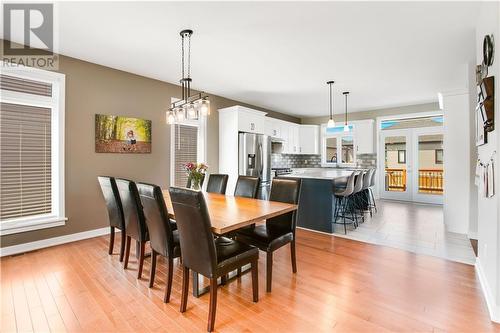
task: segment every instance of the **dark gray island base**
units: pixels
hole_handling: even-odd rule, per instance
[[[287,175],[281,178],[302,178],[297,222],[297,226],[304,228],[327,233],[333,233],[333,215],[335,207],[335,202],[333,199],[333,186],[344,187],[348,177],[353,171],[345,171],[335,170],[321,171],[321,169],[313,173],[311,172]]]

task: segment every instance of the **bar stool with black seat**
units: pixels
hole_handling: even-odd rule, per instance
[[[215,239],[212,233],[210,218],[204,196],[202,192],[181,188],[171,187],[170,195],[178,227],[183,269],[182,293],[180,311],[185,313],[187,304],[190,269],[210,279],[210,293],[209,312],[207,329],[209,332],[213,331],[215,322],[217,298],[217,279],[244,265],[251,264],[252,272],[253,301],[258,302],[258,249],[244,243],[224,237],[219,237]]]
[[[132,181],[124,179],[116,179],[117,187],[119,191],[123,209],[127,236],[126,243],[124,263],[124,269],[127,269],[129,260],[131,240],[132,238],[136,240],[139,251],[138,260],[138,272],[137,277],[139,280],[142,276],[143,265],[145,256],[145,245],[147,241],[150,241],[142,205],[136,184]]]
[[[253,198],[257,197],[258,188],[260,181],[260,177],[244,176],[240,175],[237,180],[234,193],[234,196],[240,197]]]
[[[105,200],[108,214],[110,229],[109,254],[111,255],[113,252],[115,233],[115,228],[121,230],[121,240],[119,261],[122,262],[124,257],[126,239],[124,215],[122,206],[115,178],[107,176],[98,176],[98,180]]]
[[[369,170],[365,172],[363,179],[363,184],[360,195],[362,203],[363,209],[363,210],[368,211],[369,211],[371,217],[372,216],[373,216],[370,197],[369,189],[372,176],[374,169],[367,169]]]
[[[346,187],[342,188],[333,187],[333,192],[335,200],[335,207],[334,214],[333,223],[338,224],[343,224],[345,234],[347,234],[347,224],[354,224],[355,226],[356,220],[353,211],[353,205],[351,201],[353,193],[354,193],[355,181],[358,176],[358,172],[354,171],[350,175],[347,180]],[[342,218],[342,223],[337,222],[339,218]],[[350,212],[352,217],[350,218],[346,215]],[[353,222],[346,222],[346,218],[351,220]]]
[[[209,177],[207,185],[206,192],[214,193],[225,194],[227,186],[229,176],[226,174],[210,174]]]
[[[181,256],[178,231],[172,230],[172,226],[162,192],[161,187],[150,184],[140,183],[137,184],[139,195],[141,200],[150,238],[151,254],[151,269],[150,273],[149,288],[153,287],[154,283],[156,267],[157,255],[162,255],[168,261],[168,268],[165,293],[164,298],[165,303],[169,303],[172,286],[173,272],[173,259]]]
[[[357,176],[356,176],[353,193],[352,193],[350,202],[353,206],[352,212],[354,213],[356,228],[358,225],[358,213],[362,224],[364,221],[364,207],[362,197],[363,182],[365,177],[366,171],[359,171]]]
[[[267,219],[265,225],[254,225],[248,228],[240,229],[236,234],[236,239],[245,243],[256,246],[267,254],[266,263],[266,291],[271,293],[272,280],[273,252],[285,245],[290,244],[292,268],[293,273],[297,273],[295,246],[296,217],[297,218],[296,210],[282,215]],[[298,204],[300,193],[301,179],[293,179],[275,178],[272,182],[271,192],[269,200],[293,204]]]

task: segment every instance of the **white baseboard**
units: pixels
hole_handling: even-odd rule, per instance
[[[298,227],[298,226],[295,228],[300,229],[313,232],[322,234],[326,235],[333,236],[333,233],[329,233],[316,230],[302,227]]]
[[[110,227],[105,227],[103,228],[95,229],[87,231],[66,235],[42,240],[26,243],[0,248],[0,257],[18,254],[27,252],[39,249],[53,246],[71,242],[77,241],[109,234],[110,230]]]
[[[496,302],[496,298],[492,293],[485,275],[479,258],[477,258],[475,266],[479,279],[482,291],[485,298],[490,316],[490,319],[494,322],[500,323],[500,307]]]

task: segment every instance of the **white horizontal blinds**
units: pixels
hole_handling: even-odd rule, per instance
[[[0,89],[31,94],[35,95],[51,97],[52,95],[52,84],[48,83],[31,80],[7,75],[0,75]]]
[[[180,125],[175,125],[175,142],[173,143],[175,146],[174,167],[175,171],[175,186],[181,187],[185,187],[187,183],[188,177],[182,165],[189,162],[197,162],[198,127],[194,126]]]
[[[51,213],[51,109],[47,108],[7,103],[0,103],[0,220],[38,215]]]

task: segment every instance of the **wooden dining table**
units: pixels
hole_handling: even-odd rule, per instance
[[[257,223],[261,223],[267,219],[281,215],[298,209],[298,205],[280,202],[271,201],[232,196],[213,193],[203,192],[206,202],[213,233],[220,236],[244,227]],[[175,219],[175,214],[168,189],[163,191],[164,200],[171,219]],[[193,294],[196,298],[207,291],[205,289],[199,290],[198,274],[193,271]]]

